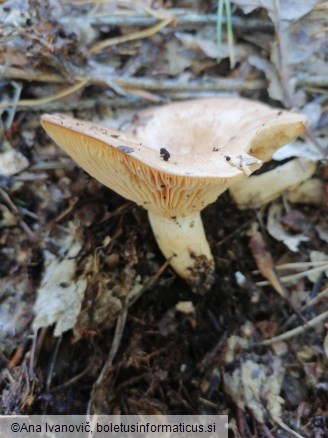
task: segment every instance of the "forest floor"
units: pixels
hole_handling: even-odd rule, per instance
[[[292,436],[315,437],[328,436],[328,250],[328,182],[327,151],[328,123],[327,2],[283,0],[238,0],[231,3],[232,30],[223,14],[222,30],[217,15],[218,1],[193,0],[87,1],[34,0],[8,0],[0,3],[1,115],[0,182],[0,413],[5,414],[222,414],[228,414],[231,437],[279,437]],[[267,171],[296,158],[315,164],[311,177],[299,188],[291,187],[270,203],[240,210],[227,192],[202,212],[203,222],[216,263],[215,282],[205,295],[195,292],[173,272],[158,248],[150,228],[146,211],[93,180],[50,140],[40,126],[40,114],[59,112],[117,129],[141,109],[178,100],[221,96],[241,96],[305,114],[309,119],[306,135],[295,141],[263,169]]]

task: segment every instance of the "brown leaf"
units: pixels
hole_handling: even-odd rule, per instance
[[[275,271],[273,260],[271,254],[267,250],[261,233],[256,230],[250,240],[249,245],[257,266],[262,275],[269,281],[271,285],[282,297],[286,298],[286,294],[278,276]]]

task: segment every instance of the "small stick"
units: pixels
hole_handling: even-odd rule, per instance
[[[50,367],[46,381],[46,388],[48,392],[49,392],[52,379],[55,366],[59,350],[60,345],[62,341],[62,336],[61,336],[57,338],[55,347],[51,360]]]
[[[18,223],[19,225],[23,230],[32,242],[37,241],[35,233],[32,230],[21,218],[21,212],[13,202],[8,194],[1,188],[0,189],[0,195],[11,211],[18,219]]]
[[[21,107],[19,106],[24,106],[28,107],[33,106],[37,104],[42,104],[46,103],[66,97],[69,95],[74,93],[87,85],[89,79],[85,79],[73,85],[68,87],[61,91],[52,95],[46,97],[34,99],[23,99],[17,102],[11,101],[0,102],[0,108],[6,108],[14,106]]]
[[[302,269],[310,267],[320,266],[324,265],[328,262],[326,261],[311,261],[307,262],[293,262],[276,265],[275,264],[275,268],[277,271],[282,270],[293,270]],[[259,270],[256,270],[252,271],[252,274],[259,274],[260,272]]]
[[[107,359],[97,379],[95,385],[96,386],[101,384],[104,377],[111,367],[114,359],[119,348],[123,333],[126,321],[128,310],[128,308],[124,308],[122,312],[118,316],[116,324],[114,337],[111,348],[108,355]]]
[[[291,338],[299,335],[319,324],[321,322],[328,318],[328,311],[322,313],[314,318],[306,322],[306,324],[297,327],[293,329],[278,336],[265,340],[261,342],[252,344],[252,347],[270,346],[279,342],[284,341]]]
[[[328,262],[326,262],[326,264],[321,265],[317,267],[304,271],[298,273],[280,277],[280,281],[284,282],[288,282],[300,279],[301,278],[305,277],[309,274],[315,273],[319,273],[328,269]],[[267,281],[262,281],[254,283],[258,286],[267,286],[271,284]]]
[[[167,18],[154,25],[147,29],[142,31],[138,31],[125,35],[118,37],[111,38],[97,43],[92,46],[90,50],[90,54],[96,54],[103,50],[108,48],[112,46],[135,40],[144,39],[152,36],[171,23],[173,17],[171,18]]]
[[[61,384],[51,388],[51,392],[62,390],[74,384],[87,374],[88,374],[89,370],[90,372],[94,366],[95,365],[91,362],[83,371],[78,374],[67,381]]]
[[[136,301],[137,301],[144,292],[155,284],[159,277],[169,265],[171,260],[173,256],[172,256],[162,264],[162,265],[154,276],[144,285],[140,291],[129,300],[129,295],[127,298],[127,306],[129,307]]]
[[[158,22],[157,18],[153,16],[142,14],[110,14],[112,15],[90,16],[85,16],[82,20],[92,26],[111,26],[138,27],[136,26],[145,27],[151,26]],[[176,21],[175,27],[172,31],[176,31],[182,28],[207,25],[216,25],[217,21],[217,14],[201,14],[194,12],[187,12],[186,9],[172,9],[167,9],[167,13],[173,15]],[[234,16],[232,19],[232,24],[234,28],[242,30],[251,30],[255,28],[258,30],[273,31],[273,26],[271,21],[251,18],[247,18]],[[63,17],[59,20],[63,24],[72,24],[72,17]],[[226,19],[224,16],[221,23],[226,25]]]
[[[302,306],[300,307],[299,312],[303,312],[305,310],[314,306],[318,303],[323,299],[326,298],[328,298],[328,288],[326,288],[326,289],[319,293],[317,296],[310,300]],[[292,315],[291,316],[283,325],[285,327],[289,325],[296,319],[296,314]]]

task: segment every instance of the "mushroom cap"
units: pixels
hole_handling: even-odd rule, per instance
[[[126,133],[104,128],[88,122],[82,121],[60,114],[42,116],[41,124],[53,140],[60,146],[83,168],[92,176],[121,195],[143,206],[154,213],[168,217],[180,216],[201,210],[208,204],[215,201],[220,194],[236,181],[258,169],[262,164],[262,160],[270,159],[274,151],[304,131],[306,119],[304,116],[271,108],[263,104],[243,99],[212,98],[175,103],[139,112]],[[163,157],[163,147],[169,154]]]

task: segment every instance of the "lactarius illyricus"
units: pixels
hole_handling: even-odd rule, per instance
[[[42,126],[56,143],[60,146],[85,170],[102,183],[126,198],[136,202],[148,211],[150,222],[159,247],[175,271],[186,280],[197,283],[210,282],[214,268],[214,261],[205,233],[199,212],[207,205],[215,201],[219,195],[235,182],[247,177],[271,157],[274,151],[304,131],[306,118],[298,114],[271,108],[263,104],[239,98],[212,98],[175,103],[139,112],[126,133],[115,131],[59,114],[42,116]]]

